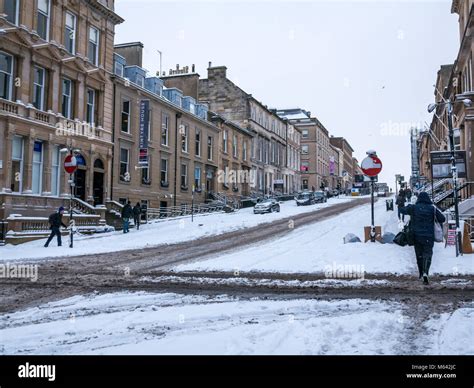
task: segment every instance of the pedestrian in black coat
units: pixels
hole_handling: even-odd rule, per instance
[[[64,213],[64,208],[60,207],[57,212],[54,213],[49,216],[49,221],[51,232],[44,246],[44,247],[48,247],[50,242],[55,237],[53,236],[57,236],[57,238],[58,246],[62,246],[60,227],[62,226],[67,229],[67,225],[63,224],[62,217]]]
[[[123,207],[121,217],[122,215],[123,227],[123,233],[128,233],[129,231],[129,225],[130,219],[133,215],[133,210],[131,206],[131,201],[127,201],[129,202]]]
[[[133,211],[134,223],[136,227],[137,230],[139,230],[139,228],[141,220],[141,207],[139,202],[138,201],[134,207],[133,206]]]
[[[440,210],[434,206],[429,196],[426,192],[421,192],[418,197],[417,201],[415,205],[409,205],[401,209],[401,213],[410,215],[410,226],[414,236],[414,245],[419,273],[419,279],[423,278],[424,284],[428,284],[429,271],[432,259],[434,242],[434,230],[435,218],[441,225],[447,220]]]
[[[405,205],[406,201],[405,192],[402,188],[402,190],[400,190],[398,195],[396,198],[396,202],[398,213],[398,217],[403,223],[404,221],[404,213],[401,212],[401,209],[406,206]]]

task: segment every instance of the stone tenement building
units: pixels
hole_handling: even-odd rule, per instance
[[[233,122],[239,126],[248,129],[253,135],[250,156],[256,180],[255,191],[266,194],[273,193],[288,193],[289,174],[284,171],[287,165],[287,153],[286,149],[287,135],[287,123],[264,105],[255,99],[252,95],[245,92],[227,78],[225,66],[213,67],[209,65],[208,72],[208,79],[199,79],[198,92],[199,101],[207,103],[211,110]]]
[[[467,159],[467,176],[466,181],[474,181],[474,156],[472,152],[472,139],[474,135],[474,102],[473,44],[474,13],[473,0],[452,0],[451,13],[459,15],[459,30],[460,42],[458,54],[454,64],[443,65],[438,72],[434,97],[434,101],[439,102],[446,98],[454,102],[453,128],[459,128],[458,135],[454,139],[454,146],[456,150],[465,150]],[[418,137],[417,147],[421,182],[432,180],[430,151],[443,151],[450,150],[447,109],[445,105],[437,105],[429,131],[422,131]],[[473,103],[472,107],[466,107],[463,103],[463,99],[470,99]]]
[[[458,55],[453,66],[445,97],[455,101],[454,106],[454,128],[460,128],[459,137],[455,139],[455,149],[466,150],[467,158],[467,181],[474,182],[474,156],[472,153],[472,145],[474,134],[474,98],[473,47],[474,11],[473,0],[453,0],[452,5],[452,13],[459,14],[459,22],[460,44]],[[465,99],[470,99],[472,103],[471,107],[466,107],[461,101]]]
[[[300,167],[301,165],[301,133],[299,129],[293,125],[289,124],[287,132],[287,164],[286,169],[283,170],[283,174],[287,180],[285,184],[288,193],[296,193],[300,191],[302,187]]]
[[[1,218],[6,218],[12,213],[34,216],[46,216],[56,207],[65,204],[64,198],[69,197],[70,185],[62,167],[62,161],[67,151],[74,149],[79,166],[75,178],[75,196],[92,204],[102,204],[109,197],[112,157],[112,107],[113,87],[109,74],[113,69],[113,47],[115,26],[124,20],[114,13],[114,1],[21,0],[0,0],[0,188]]]
[[[191,204],[193,187],[195,190],[194,203],[202,203],[209,198],[209,193],[217,191],[217,171],[220,158],[218,143],[221,129],[208,120],[208,111],[207,106],[197,103],[193,97],[184,95],[182,91],[176,88],[164,88],[163,80],[154,76],[147,76],[147,72],[142,67],[142,58],[143,44],[139,42],[115,45],[115,92],[114,97],[115,105],[114,160],[112,190],[112,197],[123,204],[127,200],[154,208],[164,208]],[[149,124],[140,132],[140,114],[147,118],[142,124]],[[142,105],[146,101],[148,106]]]
[[[444,151],[449,149],[449,144],[447,124],[447,113],[445,105],[440,105],[437,109],[430,126],[430,131],[421,131],[418,136],[417,143],[417,151],[419,170],[419,181],[424,182],[432,180],[430,151]],[[435,98],[436,100],[440,99],[442,95],[437,91],[443,91],[447,87],[452,71],[453,65],[443,65],[438,72],[437,79],[435,85]]]
[[[337,148],[342,151],[343,159],[343,163],[339,167],[341,170],[341,174],[343,178],[342,184],[344,184],[342,188],[346,190],[351,189],[353,184],[355,175],[354,170],[354,163],[352,155],[354,151],[347,140],[342,137],[335,137],[331,136],[329,140],[331,145]]]
[[[331,150],[328,131],[320,121],[316,118],[311,116],[311,112],[298,108],[291,109],[280,109],[275,111],[281,118],[286,120],[301,132],[301,164],[300,168],[301,174],[302,189],[307,190],[320,190],[324,188],[336,188],[333,183],[337,182],[333,178],[334,163]]]
[[[221,115],[213,111],[209,111],[209,118],[213,123],[220,128],[217,151],[218,163],[219,167],[217,181],[217,192],[228,197],[238,196],[242,195],[247,196],[255,189],[256,180],[252,170],[251,153],[253,134],[250,130],[239,125],[227,117]],[[161,77],[166,87],[182,90],[184,94],[190,96],[196,100],[199,98],[200,75],[194,71],[194,64],[191,68],[191,72],[189,72],[189,67],[180,68],[178,64],[175,69],[170,69],[169,74]]]

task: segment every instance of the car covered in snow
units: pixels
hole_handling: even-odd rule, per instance
[[[260,202],[257,203],[254,208],[254,214],[260,214],[276,212],[280,212],[280,205],[279,203],[276,199],[272,198],[268,198],[270,199],[265,199]]]
[[[295,198],[297,206],[301,206],[312,205],[316,203],[316,200],[313,192],[302,192],[298,194]]]

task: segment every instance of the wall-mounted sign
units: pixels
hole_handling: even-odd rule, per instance
[[[431,162],[432,174],[433,179],[438,179],[451,178],[452,174],[451,167],[452,169],[451,152],[449,151],[434,151],[430,153],[431,158]],[[455,155],[458,178],[467,178],[466,163],[466,151],[455,151]]]
[[[148,146],[149,114],[149,100],[140,100],[139,117],[139,162],[138,160],[139,165],[148,165]]]

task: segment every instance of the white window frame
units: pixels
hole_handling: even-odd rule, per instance
[[[125,164],[126,168],[124,173],[124,177],[127,172],[130,174],[130,149],[126,148],[120,147],[119,164],[119,178],[120,182],[130,182],[124,179],[126,178],[122,178],[122,175],[120,174],[122,170],[122,165]],[[122,161],[122,152],[123,150],[127,151],[127,161],[125,162]]]
[[[188,187],[188,165],[185,163],[181,163],[180,168],[180,186],[183,187]],[[183,176],[184,178],[184,186],[183,183]],[[185,173],[186,174],[183,174],[183,170]],[[183,167],[185,167],[184,170],[183,169]]]
[[[86,119],[88,123],[92,126],[95,126],[95,118],[96,98],[96,90],[95,90],[91,88],[87,88],[86,93],[87,98],[86,101]],[[92,104],[89,99],[90,95],[92,95]]]
[[[208,136],[207,143],[207,156],[209,161],[213,161],[213,138],[212,136]]]
[[[20,169],[19,174],[20,172],[20,178],[18,187],[18,191],[20,194],[23,190],[23,182],[24,162],[25,153],[24,148],[25,142],[23,137],[21,136],[14,136],[14,139],[20,139],[21,143],[21,157],[18,159],[13,157],[13,139],[12,142],[12,161],[19,161],[20,163]],[[12,176],[12,180],[16,178]]]
[[[182,124],[184,128],[184,134],[181,134],[181,151],[185,153],[188,153],[189,149],[189,126],[186,124]]]
[[[98,66],[99,62],[99,55],[100,35],[100,30],[97,28],[93,26],[89,26],[88,33],[88,42],[87,53],[87,57],[92,64],[96,66]],[[91,43],[95,45],[95,51],[94,53],[95,57],[95,61],[91,60],[93,59],[89,57],[90,52],[89,51],[90,45]],[[95,42],[91,40],[91,33],[94,29],[96,31],[97,41]]]
[[[119,61],[115,61],[114,64],[114,74],[120,76],[122,79],[124,76],[124,68],[125,66],[121,63]],[[117,73],[117,69],[118,65],[120,68],[120,74]]]
[[[73,103],[72,103],[74,92],[74,86],[72,80],[63,77],[62,80],[62,89],[61,94],[62,98],[61,103],[61,108],[62,112],[61,112],[64,116],[65,117],[69,119],[72,119],[72,111]],[[68,97],[67,110],[67,114],[64,114],[63,109],[63,101],[64,97]],[[65,94],[65,82],[69,83],[69,95]]]
[[[36,98],[36,92],[37,88],[40,88],[40,100],[39,105],[35,107],[39,110],[44,111],[45,93],[46,70],[43,68],[39,66],[34,66],[34,72],[38,71],[39,69],[42,73],[42,78],[41,80],[42,84],[39,84],[35,82],[35,74],[33,77],[33,88],[34,98]]]
[[[237,135],[234,134],[233,137],[233,145],[232,143],[233,149],[233,157],[236,158],[237,158],[238,154],[238,139]]]
[[[43,0],[46,1],[48,5],[48,10],[46,15],[42,10],[39,9],[39,0],[38,1],[37,15],[36,19],[38,24],[39,18],[39,13],[46,17],[46,36],[44,39],[44,40],[49,41],[50,29],[51,6],[51,0]]]
[[[13,3],[15,7],[15,12],[13,24],[18,25],[19,25],[20,5],[20,0],[11,0]],[[9,0],[4,0],[7,1]]]
[[[227,147],[228,139],[228,130],[224,130],[223,133],[223,151],[224,153],[228,153],[228,145]]]
[[[11,62],[11,68],[10,73],[0,70],[0,72],[6,75],[9,81],[8,82],[8,96],[5,96],[7,100],[12,100],[13,92],[13,79],[14,63],[14,59],[13,55],[11,55],[3,51],[0,51],[0,54],[10,58]]]
[[[243,140],[242,147],[243,145],[243,160],[246,161],[247,159],[247,141]]]
[[[61,167],[60,169],[61,162],[61,158],[60,149],[59,145],[52,145],[51,170],[51,194],[54,196],[60,196]],[[56,171],[56,181],[54,178],[55,173]]]
[[[168,114],[166,113],[162,113],[161,123],[162,121],[161,130],[161,145],[166,146],[170,145],[169,144],[169,126],[170,118]],[[165,134],[165,142],[163,142],[163,134]]]
[[[194,188],[197,189],[201,189],[202,175],[202,170],[201,166],[195,166],[194,169]],[[196,171],[199,170],[199,175],[198,182],[196,182]]]
[[[70,49],[66,46],[66,39],[65,42],[65,46],[67,51],[74,55],[75,55],[76,51],[76,38],[77,22],[77,18],[75,14],[71,12],[67,11],[66,10],[65,17],[65,34],[69,35],[71,38],[71,33],[72,35],[72,50],[68,50]],[[67,19],[68,15],[72,17],[73,23],[72,29],[71,27],[67,25]]]
[[[151,172],[150,174],[151,162],[151,157],[149,154],[148,159],[148,164],[144,166],[142,166],[141,171],[142,169],[141,178],[141,184],[146,185],[148,185],[147,186],[151,184],[151,178],[150,180]],[[144,172],[146,171],[146,177],[144,177]],[[143,180],[144,178],[148,182],[143,182]]]
[[[195,128],[195,156],[200,157],[201,157],[201,146],[202,132],[199,128]]]
[[[43,183],[43,179],[44,157],[44,143],[39,141],[35,141],[33,142],[32,159],[32,185],[31,189],[33,194],[41,195],[42,191]],[[41,143],[40,161],[35,161],[34,155],[38,153],[34,151],[34,147],[35,143]],[[38,182],[38,183],[37,191],[34,190],[36,189],[33,184],[34,182],[34,176],[37,176]],[[39,174],[35,174],[35,167],[39,168]]]
[[[169,164],[169,160],[166,158],[161,158],[160,162],[160,184],[163,183],[168,183],[168,176]],[[165,174],[165,179],[164,182],[161,178],[162,178],[162,173],[164,172]],[[163,169],[163,161],[165,161],[166,167],[166,169]]]
[[[121,102],[121,106],[120,127],[121,132],[130,134],[131,120],[131,101],[127,99],[123,98]],[[125,113],[128,117],[127,124],[127,131],[124,131],[123,128],[123,116]],[[127,113],[124,109],[124,103],[125,103],[128,102],[128,111]]]

